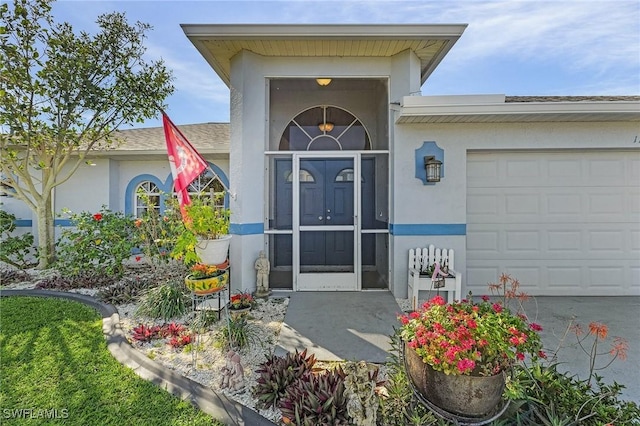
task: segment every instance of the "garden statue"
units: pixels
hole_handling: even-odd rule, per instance
[[[231,350],[227,354],[227,361],[225,366],[221,369],[222,375],[222,379],[219,387],[223,389],[228,389],[231,391],[238,391],[244,388],[245,385],[244,380],[244,370],[241,364],[240,355]]]
[[[256,297],[265,297],[269,295],[269,282],[270,262],[266,257],[264,251],[260,251],[258,259],[255,262],[254,266],[257,272],[257,278]]]

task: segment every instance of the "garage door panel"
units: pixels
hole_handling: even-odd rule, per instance
[[[467,251],[476,251],[487,254],[492,252],[494,256],[499,254],[499,240],[500,236],[498,231],[491,230],[487,231],[478,231],[467,234]]]
[[[467,181],[467,268],[466,285],[472,290],[485,291],[487,282],[495,280],[500,273],[507,272],[519,279],[531,294],[544,295],[640,295],[640,151],[577,151],[560,152],[503,152],[469,153],[468,158]]]

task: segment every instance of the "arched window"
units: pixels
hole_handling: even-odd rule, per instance
[[[197,198],[203,200],[213,200],[213,205],[217,208],[223,209],[225,206],[225,197],[226,193],[225,188],[219,177],[214,174],[209,168],[202,173],[189,185],[188,190],[190,198],[193,199]]]
[[[135,204],[134,209],[136,218],[142,218],[152,208],[159,216],[160,212],[161,192],[159,187],[155,183],[148,181],[143,181],[136,187]]]
[[[338,107],[324,105],[310,108],[298,114],[287,126],[281,138],[279,149],[286,151],[314,151],[337,150],[371,150],[371,144],[369,134],[361,121],[348,111]]]
[[[299,174],[299,180],[301,183],[306,182],[315,182],[315,179],[313,175],[308,171],[304,169],[300,169]],[[292,175],[293,175],[292,171],[288,171],[286,174],[285,181],[289,183],[293,181]]]

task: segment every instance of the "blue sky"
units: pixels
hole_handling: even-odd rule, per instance
[[[162,58],[174,73],[176,92],[167,101],[167,113],[177,125],[207,122],[229,122],[229,91],[185,36],[179,24],[250,23],[289,24],[300,23],[399,24],[466,23],[468,27],[458,42],[422,87],[422,95],[471,94],[545,95],[640,95],[640,1],[605,1],[577,0],[528,1],[508,0],[501,1],[459,0],[439,1],[280,1],[127,1],[90,1],[60,0],[52,7],[56,22],[67,21],[77,30],[95,31],[97,15],[113,11],[123,11],[130,22],[141,21],[153,26],[146,43],[148,60]],[[160,126],[160,119],[153,119],[134,127]]]

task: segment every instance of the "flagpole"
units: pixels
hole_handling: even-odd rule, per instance
[[[169,121],[179,134],[182,138],[189,146],[194,152],[198,152],[175,124],[161,107],[158,104],[157,107],[165,118]],[[209,163],[209,162],[205,160],[208,169],[220,183],[223,187],[226,192],[235,200],[235,196],[225,184],[219,176],[213,169]]]

